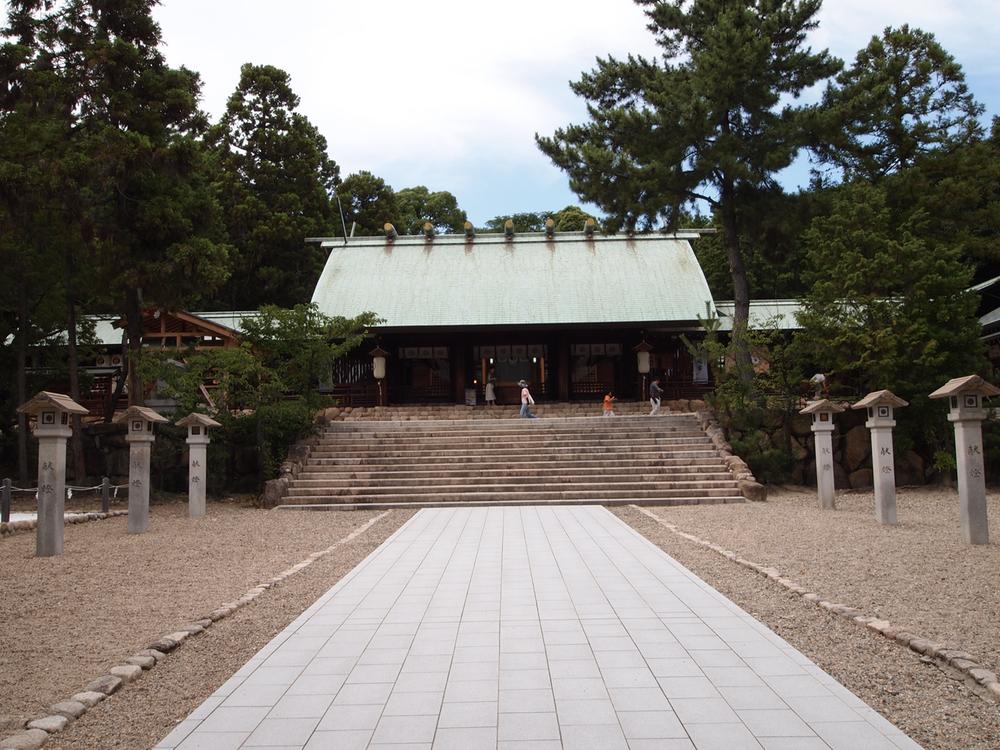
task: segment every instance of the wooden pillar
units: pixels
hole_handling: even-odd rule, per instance
[[[552,359],[556,364],[556,368],[557,396],[559,401],[569,401],[570,397],[570,370],[571,366],[570,349],[570,344],[567,336],[564,334],[559,336],[556,343],[556,356]]]
[[[453,388],[453,395],[455,403],[464,404],[465,402],[467,347],[463,344],[455,344],[450,349],[451,358],[450,363]]]

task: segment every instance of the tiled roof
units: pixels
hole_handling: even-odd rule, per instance
[[[502,235],[481,235],[468,242],[464,235],[401,237],[390,243],[384,238],[333,239],[322,241],[330,254],[312,299],[328,315],[354,316],[369,310],[386,320],[385,328],[417,327],[692,322],[713,312],[712,297],[700,265],[685,236],[643,235],[586,238],[582,233],[561,233],[548,240],[544,234],[518,235],[509,240]]]

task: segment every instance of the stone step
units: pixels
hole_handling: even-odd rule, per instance
[[[374,493],[350,495],[340,495],[329,492],[316,491],[310,494],[298,493],[288,497],[288,503],[303,504],[348,502],[356,503],[379,502],[444,502],[450,498],[462,502],[501,502],[529,498],[540,503],[552,500],[603,500],[629,498],[639,498],[654,499],[666,502],[700,497],[734,497],[738,494],[734,488],[690,489],[611,489],[603,487],[595,490],[544,490],[528,492],[482,490],[462,492],[412,492],[391,494]]]
[[[467,439],[449,440],[408,440],[336,441],[326,440],[320,442],[312,449],[317,452],[333,451],[342,452],[377,448],[381,450],[451,450],[455,449],[488,451],[516,446],[521,450],[555,448],[598,448],[623,445],[625,441],[605,436],[579,439],[563,436],[553,438],[540,436],[510,437],[499,440],[487,440],[471,436]],[[635,448],[654,447],[668,448],[673,447],[710,446],[711,442],[705,435],[689,437],[648,437],[628,439],[627,444]]]
[[[682,479],[666,478],[662,475],[653,475],[617,477],[535,477],[528,475],[506,478],[502,481],[491,478],[480,481],[471,481],[468,477],[448,478],[438,478],[431,480],[403,480],[392,478],[373,480],[361,483],[353,480],[333,481],[295,478],[291,485],[290,494],[307,494],[319,489],[334,495],[353,494],[382,494],[409,491],[415,488],[422,491],[460,492],[486,490],[527,492],[550,489],[556,486],[570,486],[574,489],[593,490],[604,488],[622,489],[626,488],[647,489],[716,489],[722,487],[736,488],[738,483],[733,478],[715,479]]]
[[[432,459],[450,459],[463,463],[478,463],[484,460],[517,462],[526,460],[559,459],[568,457],[624,459],[629,457],[666,459],[671,458],[705,459],[718,458],[718,453],[712,448],[671,449],[624,451],[582,451],[576,448],[549,448],[529,450],[506,449],[483,452],[463,449],[422,451],[384,450],[375,448],[368,450],[344,451],[315,451],[314,460],[341,460],[355,458],[365,460],[378,459],[377,463],[422,462]]]
[[[681,479],[694,475],[709,479],[726,479],[732,476],[721,463],[711,466],[672,466],[666,471],[660,465],[638,466],[627,464],[611,467],[600,466],[594,467],[550,467],[542,463],[527,467],[520,467],[515,470],[509,467],[491,469],[446,467],[435,469],[401,469],[391,466],[374,469],[370,467],[355,468],[351,467],[319,467],[311,466],[301,472],[296,479],[321,481],[330,480],[335,481],[348,480],[363,481],[375,479],[418,479],[426,481],[439,477],[501,478],[523,474],[542,477],[603,477],[654,476],[661,477],[666,473]]]
[[[541,457],[534,455],[516,455],[501,458],[492,453],[473,457],[461,456],[450,456],[429,458],[425,456],[395,457],[362,456],[312,457],[308,467],[361,466],[374,470],[379,468],[448,467],[505,468],[509,469],[536,466],[567,467],[575,466],[586,467],[645,466],[666,467],[695,465],[718,466],[724,465],[714,449],[702,451],[679,453],[648,452],[636,453],[621,451],[590,454],[573,453],[557,457]]]
[[[445,431],[494,430],[538,430],[576,428],[597,429],[630,429],[686,427],[698,427],[699,423],[695,415],[676,415],[669,417],[624,416],[612,418],[592,417],[555,417],[532,419],[495,420],[491,421],[454,419],[440,420],[425,418],[347,422],[333,422],[325,428],[330,431],[353,431],[357,432],[380,431],[389,429],[406,431],[427,429]]]
[[[705,440],[706,434],[700,430],[582,430],[563,429],[559,430],[520,431],[512,430],[479,430],[443,432],[394,430],[390,432],[325,432],[319,435],[319,442],[334,444],[369,442],[375,440],[386,442],[426,443],[431,442],[446,443],[472,441],[487,443],[500,443],[510,440],[647,440],[651,439],[670,440]]]
[[[653,498],[634,498],[555,500],[514,499],[503,501],[474,501],[453,499],[433,501],[375,502],[358,503],[354,502],[336,503],[296,504],[287,504],[276,507],[281,510],[330,511],[416,509],[423,508],[458,507],[523,506],[542,505],[596,505],[617,506],[632,505],[655,506],[675,506],[705,504],[741,503],[746,502],[745,497],[735,495],[727,497],[694,497],[665,500]]]

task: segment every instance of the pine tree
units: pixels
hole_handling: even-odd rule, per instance
[[[740,195],[771,184],[774,173],[788,165],[807,140],[805,110],[788,102],[810,86],[837,72],[841,63],[824,52],[815,53],[805,45],[805,35],[814,28],[821,0],[756,0],[742,3],[723,0],[636,0],[644,7],[663,57],[656,61],[630,55],[626,60],[598,59],[597,67],[570,86],[589,103],[590,122],[559,129],[552,137],[536,137],[540,149],[569,174],[571,189],[608,213],[611,224],[631,229],[650,227],[660,218],[675,227],[684,205],[703,200],[714,208],[721,225],[736,306],[733,338],[742,377],[751,377],[750,356],[745,340],[750,294],[738,220]]]
[[[319,245],[304,243],[305,238],[335,234],[340,221],[331,197],[339,181],[339,167],[328,157],[326,140],[304,115],[296,111],[301,100],[293,91],[289,74],[273,66],[244,64],[238,86],[229,99],[223,117],[210,136],[220,175],[222,201],[229,238],[234,245],[233,274],[215,304],[232,309],[255,309],[264,304],[291,307],[310,299],[326,258]]]

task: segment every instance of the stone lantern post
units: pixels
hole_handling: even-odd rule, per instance
[[[873,478],[875,497],[875,514],[878,521],[884,524],[897,524],[896,495],[892,430],[895,425],[894,416],[894,409],[907,406],[908,402],[896,396],[889,390],[880,390],[869,394],[851,407],[855,409],[867,409],[868,419],[865,424],[869,429],[871,434]]]
[[[827,399],[812,401],[798,413],[813,416],[813,422],[811,429],[814,434],[818,495],[822,509],[835,509],[835,481],[834,477],[832,435],[835,428],[833,415],[844,411],[844,408]]]
[[[36,556],[40,557],[62,555],[64,539],[66,451],[66,441],[71,436],[70,415],[87,415],[89,411],[66,395],[42,391],[17,409],[18,413],[37,416],[35,435],[39,442],[38,457],[38,509],[36,539]]]
[[[220,423],[204,415],[197,413],[193,413],[175,423],[179,426],[188,428],[188,437],[186,441],[189,447],[189,517],[194,518],[204,517],[206,511],[206,483],[207,447],[210,442],[209,429],[220,427]]]
[[[982,399],[1000,394],[1000,390],[977,375],[972,375],[951,380],[929,395],[933,399],[947,398],[949,402],[948,420],[954,423],[961,526],[964,542],[971,544],[989,544],[989,535],[985,489],[984,458],[981,423],[988,415]]]
[[[148,527],[149,518],[150,470],[151,447],[155,439],[154,425],[158,423],[168,423],[167,419],[150,408],[138,406],[131,406],[114,421],[127,425],[126,441],[130,444],[129,467],[129,506],[127,530],[130,534],[145,532]]]

